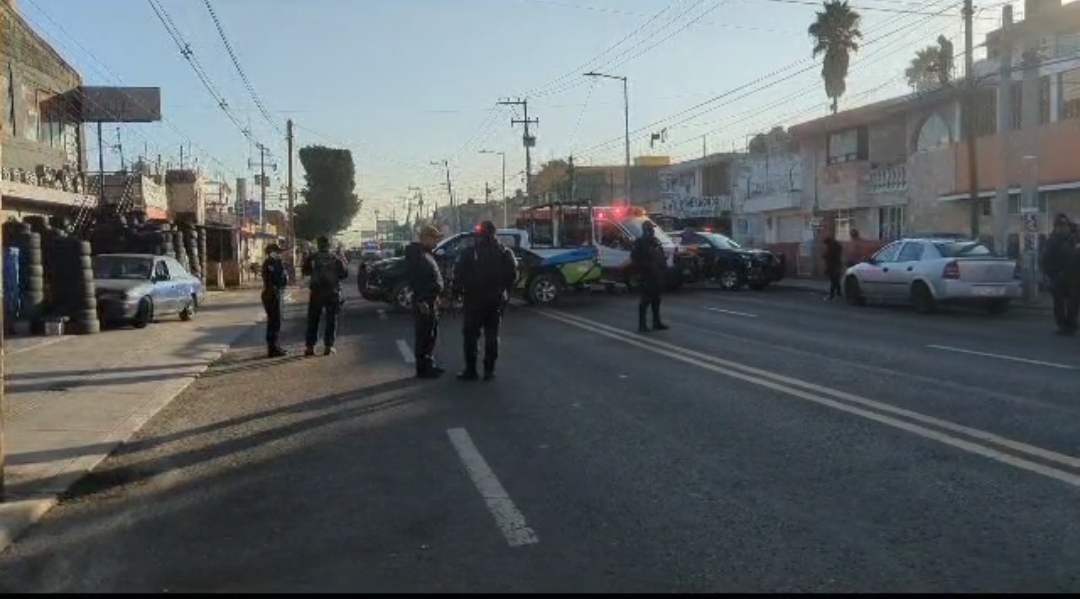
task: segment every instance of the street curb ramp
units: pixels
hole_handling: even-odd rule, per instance
[[[140,407],[119,424],[105,434],[101,441],[108,449],[76,457],[55,472],[52,484],[39,491],[39,496],[11,500],[0,504],[0,553],[4,552],[60,502],[59,498],[127,442],[147,423],[191,385],[238,341],[250,332],[251,328],[266,320],[265,314],[259,313],[251,318],[249,325],[217,342],[208,346],[197,358],[204,363],[188,368],[176,377],[162,383],[159,390]],[[291,301],[295,303],[295,294]]]

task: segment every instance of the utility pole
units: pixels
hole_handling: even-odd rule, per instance
[[[480,150],[479,153],[484,154],[496,154],[501,156],[501,200],[503,208],[503,227],[505,228],[509,227],[508,218],[508,200],[506,190],[506,152],[496,152],[485,150]]]
[[[258,165],[260,170],[259,180],[260,188],[260,225],[261,233],[266,234],[266,190],[267,186],[266,173],[266,166],[276,169],[277,165],[272,163],[268,164],[266,160],[269,150],[263,143],[257,143],[257,148],[259,152],[259,161]],[[254,166],[249,160],[249,169]]]
[[[461,231],[459,211],[455,206],[450,169],[448,160],[444,160],[440,162],[433,162],[432,165],[441,165],[445,167],[446,181],[451,211],[454,215],[455,232]]]
[[[1024,49],[1023,60],[1022,96],[1021,100],[1023,140],[1025,154],[1022,160],[1025,172],[1022,182],[1022,203],[1021,210],[1023,229],[1021,239],[1021,270],[1025,298],[1030,300],[1036,298],[1038,282],[1037,271],[1038,239],[1038,217],[1040,210],[1038,199],[1038,132],[1041,109],[1039,98],[1040,94],[1039,53],[1037,44],[1029,42]]]
[[[572,205],[576,205],[577,200],[576,173],[573,155],[570,155],[568,161],[569,194],[569,200]]]
[[[417,204],[416,221],[418,221],[422,218],[424,218],[424,201],[423,196],[422,189],[418,187],[409,187],[408,190],[417,193]]]
[[[485,204],[490,204],[491,187],[486,181],[484,187]]]
[[[521,106],[523,110],[523,119],[511,119],[511,125],[522,124],[524,127],[523,140],[526,156],[526,194],[527,200],[531,205],[533,202],[533,187],[531,153],[532,148],[535,147],[536,139],[530,132],[530,125],[538,125],[538,119],[530,119],[528,109],[528,99],[519,99],[513,101],[509,100],[497,102],[500,105],[506,105]]]
[[[294,205],[295,197],[293,168],[294,156],[294,125],[292,119],[288,119],[286,124],[287,150],[287,186],[288,234],[287,243],[289,247],[289,258],[290,280],[295,280],[296,245],[295,228]]]
[[[964,134],[967,144],[967,148],[970,212],[970,226],[973,239],[978,239],[980,235],[981,203],[979,197],[977,155],[976,147],[977,135],[975,128],[974,116],[976,96],[976,87],[974,75],[973,44],[973,18],[974,12],[972,0],[964,0],[963,13],[965,33],[965,77],[966,89],[964,106],[963,110]]]
[[[1008,204],[1010,180],[1009,139],[1012,127],[1012,80],[1013,52],[1011,36],[1011,30],[1013,19],[1013,7],[1007,4],[1002,7],[1002,22],[999,57],[999,78],[997,100],[997,131],[1001,141],[1000,157],[1002,174],[999,180],[992,209],[993,231],[996,252],[1003,256],[1007,253]]]
[[[120,171],[126,171],[126,162],[124,157],[121,133],[121,128],[117,126],[116,131],[116,143],[115,148],[119,155],[120,165]]]

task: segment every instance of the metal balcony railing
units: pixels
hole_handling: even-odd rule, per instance
[[[906,165],[901,164],[892,166],[878,168],[871,171],[867,176],[869,191],[872,194],[902,191],[907,190],[907,176]]]

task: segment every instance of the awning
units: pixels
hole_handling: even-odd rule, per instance
[[[1038,192],[1047,192],[1080,189],[1080,181],[1073,182],[1042,185],[1038,187]],[[970,198],[970,194],[966,193],[954,194],[939,197],[938,201],[953,201],[966,200]],[[981,199],[990,199],[994,198],[996,194],[996,190],[985,190],[979,192],[978,197]],[[1023,191],[1020,186],[1009,187],[1008,195],[1018,195]]]

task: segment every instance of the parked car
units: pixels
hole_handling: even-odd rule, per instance
[[[844,295],[851,304],[862,305],[868,300],[895,303],[909,303],[920,313],[933,312],[940,304],[971,304],[984,306],[993,313],[1005,312],[1012,300],[1022,297],[1019,267],[1016,261],[995,255],[993,251],[979,241],[944,237],[940,238],[907,238],[890,243],[862,262],[847,269],[844,280]]]
[[[769,284],[783,279],[786,271],[786,264],[784,255],[758,249],[744,248],[725,235],[708,231],[678,231],[671,234],[683,251],[695,257],[689,270],[688,281],[709,280],[717,281],[724,290],[738,290],[745,285],[756,290],[764,289]]]
[[[163,315],[176,314],[182,320],[191,320],[205,298],[205,287],[201,280],[190,274],[183,265],[172,257],[146,254],[104,254],[94,257],[93,263],[99,320],[105,325],[130,324],[137,328],[143,328]]]

